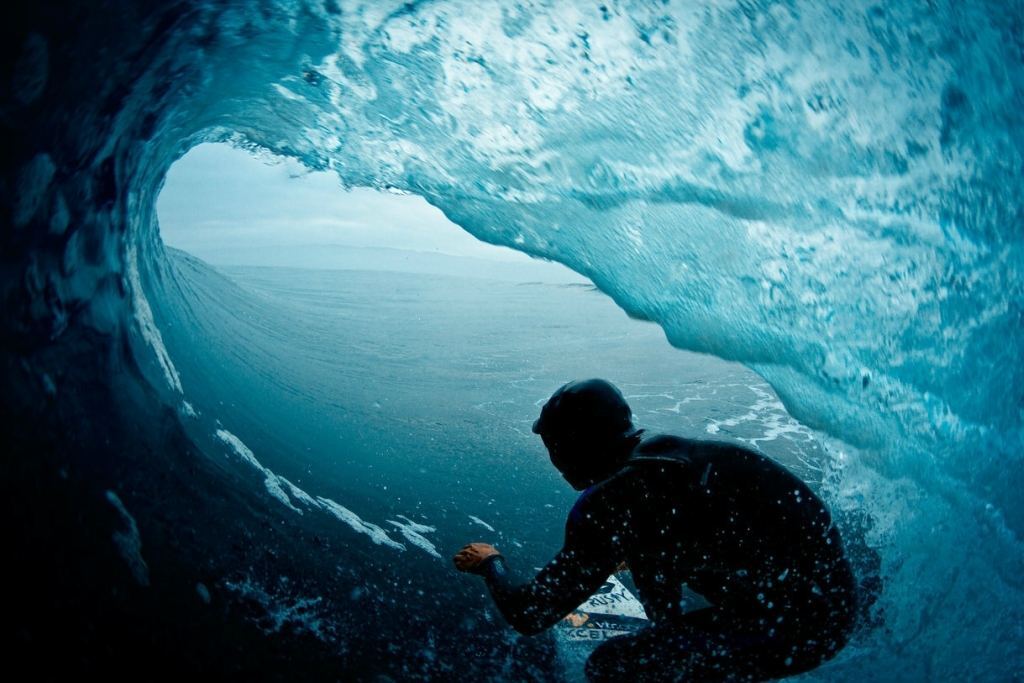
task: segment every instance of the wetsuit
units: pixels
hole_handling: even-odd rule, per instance
[[[489,557],[482,571],[500,612],[517,631],[532,635],[555,624],[594,593],[623,560],[629,565],[642,604],[653,624],[638,633],[605,641],[588,659],[586,670],[589,680],[762,680],[808,671],[835,654],[847,641],[855,610],[855,583],[828,510],[802,481],[763,455],[736,446],[661,435],[642,440],[616,474],[583,491],[568,517],[563,548],[530,583],[514,585],[502,556]],[[681,605],[683,585],[703,596],[712,606],[685,614]]]

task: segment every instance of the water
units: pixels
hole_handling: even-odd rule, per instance
[[[352,365],[344,399],[302,362],[279,358],[281,323],[243,326],[229,310],[215,324],[161,248],[154,204],[170,165],[195,144],[224,140],[336,173],[344,185],[414,192],[480,239],[568,264],[635,317],[657,322],[673,346],[745,363],[768,382],[792,415],[821,434],[821,488],[835,510],[868,518],[869,542],[880,550],[886,589],[877,606],[882,624],[821,675],[833,680],[1019,680],[1024,618],[1022,484],[1024,285],[1020,232],[1024,174],[1023,12],[1019,2],[704,2],[656,4],[353,3],[111,2],[103,8],[33,5],[8,14],[4,60],[1,253],[5,510],[16,552],[16,651],[32,662],[56,662],[45,643],[64,642],[68,662],[138,675],[125,653],[145,653],[164,670],[238,672],[337,672],[372,678],[377,662],[403,677],[450,675],[462,651],[508,653],[500,626],[483,619],[430,630],[447,606],[409,616],[433,557],[413,533],[441,547],[460,534],[408,483],[447,466],[406,469],[400,484],[382,461],[410,463],[408,433],[433,429],[410,392],[365,385],[367,366]],[[374,359],[381,367],[404,368],[406,388],[428,388],[451,362],[472,406],[495,400],[464,378],[543,353],[530,345],[503,359],[482,349],[465,357],[401,344],[433,333],[404,318],[394,357]],[[461,457],[467,473],[447,500],[472,500],[473,514],[511,534],[477,505],[495,480],[543,475],[511,452],[509,426],[480,435],[487,448]],[[266,638],[248,617],[274,595],[286,597],[292,614],[320,608],[346,619],[344,649],[328,652],[310,628]],[[334,426],[353,427],[377,404],[402,408],[329,455],[330,434],[303,416],[310,396],[337,401]],[[742,408],[687,428],[766,434],[756,392],[736,386]],[[673,375],[651,375],[628,392],[671,395],[639,407],[652,423],[688,395]],[[290,450],[305,436],[344,467],[306,474]],[[524,412],[558,380],[534,366],[535,385],[501,390]],[[486,605],[468,583],[428,604]],[[280,477],[341,506],[298,512],[302,498]],[[240,337],[250,347],[197,375],[205,350],[214,358]],[[265,409],[278,405],[307,430],[263,424]],[[438,403],[446,418],[485,415],[448,396]],[[361,614],[382,615],[369,636],[358,631]],[[346,596],[383,600],[352,610]],[[347,367],[345,350],[317,348]],[[763,445],[800,442],[797,431]],[[587,357],[568,345],[567,363]],[[238,605],[226,595],[258,596]]]
[[[179,251],[171,261],[190,291],[188,325],[161,325],[169,352],[176,360],[186,395],[200,397],[189,405],[199,414],[190,420],[194,431],[223,429],[238,437],[265,467],[314,495],[335,499],[402,540],[384,521],[401,515],[438,527],[429,539],[447,555],[465,541],[466,527],[475,515],[500,530],[513,544],[527,546],[528,566],[537,565],[560,541],[562,518],[575,496],[552,467],[530,426],[553,389],[574,378],[603,375],[619,384],[633,407],[638,426],[690,436],[742,439],[813,477],[805,462],[821,461],[820,448],[812,433],[788,417],[766,383],[744,367],[671,348],[657,326],[630,320],[591,284],[498,281],[396,272],[228,267],[217,271]]]
[[[638,427],[704,438],[736,439],[766,451],[811,480],[819,479],[824,456],[817,436],[788,416],[766,382],[742,366],[672,348],[657,325],[631,320],[589,282],[508,281],[391,271],[327,270],[272,267],[211,267],[181,251],[168,251],[183,297],[166,299],[153,311],[189,402],[183,413],[188,430],[197,443],[209,443],[212,454],[263,481],[266,503],[284,516],[319,517],[329,522],[330,537],[400,563],[402,574],[417,578],[377,586],[367,623],[389,620],[397,600],[409,610],[432,614],[426,596],[450,600],[450,608],[472,622],[491,610],[486,598],[459,594],[478,580],[454,575],[449,558],[464,543],[481,538],[498,545],[526,578],[560,548],[565,516],[577,494],[562,481],[530,427],[551,391],[572,379],[604,374],[618,384],[632,405]],[[255,606],[254,622],[272,636],[288,624],[336,648],[358,636],[342,618],[286,586],[269,592],[262,572],[248,571],[213,586]],[[534,657],[547,674],[578,679],[583,656],[594,644],[559,642],[561,649],[553,662]],[[427,627],[433,638],[446,638],[444,621],[436,618]],[[340,561],[345,568],[367,571],[359,562]],[[420,642],[402,642],[401,649],[419,650]]]

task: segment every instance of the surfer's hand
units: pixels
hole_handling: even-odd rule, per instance
[[[483,561],[492,556],[501,554],[491,544],[477,542],[468,544],[455,554],[453,559],[456,567],[459,571],[473,573],[477,573]]]

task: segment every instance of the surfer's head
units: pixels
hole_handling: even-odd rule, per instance
[[[620,468],[639,439],[639,432],[632,424],[630,408],[619,390],[612,384],[601,378],[570,382],[558,389],[545,404],[538,419],[533,423],[533,432],[541,436],[549,452],[552,463],[575,489],[581,490],[611,475]]]

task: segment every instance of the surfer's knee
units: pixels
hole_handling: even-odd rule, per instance
[[[633,639],[628,636],[620,636],[606,641],[597,647],[587,659],[584,669],[587,680],[591,683],[601,683],[607,681],[621,681],[627,672],[623,670],[624,658],[627,642]]]
[[[610,681],[636,680],[657,683],[676,680],[677,676],[675,657],[665,656],[673,646],[670,642],[665,642],[660,631],[649,628],[631,635],[619,636],[606,641],[596,648],[586,662],[585,673],[590,683]]]

